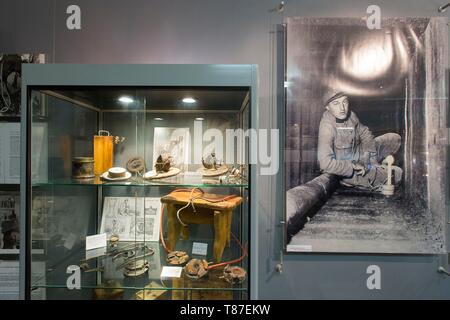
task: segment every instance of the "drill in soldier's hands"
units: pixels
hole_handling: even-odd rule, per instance
[[[358,163],[353,163],[353,168],[357,175],[359,175],[364,176],[366,172],[366,170],[364,166],[362,164]]]

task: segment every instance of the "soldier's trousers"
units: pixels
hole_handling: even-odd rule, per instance
[[[368,172],[366,172],[364,176],[358,175],[354,172],[353,176],[349,178],[345,178],[341,180],[341,183],[346,186],[353,187],[360,189],[374,191],[380,191],[382,187],[387,181],[387,171],[384,166],[378,165],[380,166],[372,166]],[[399,149],[401,145],[401,136],[395,133],[388,133],[375,138],[377,153],[377,161],[381,164],[385,157],[389,155],[394,155]],[[392,166],[393,173],[393,178],[392,183],[397,184],[401,182],[403,172],[401,168],[396,166]]]

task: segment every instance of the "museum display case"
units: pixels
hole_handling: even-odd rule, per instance
[[[249,232],[251,196],[250,183],[254,168],[248,163],[250,143],[244,134],[254,121],[256,67],[248,65],[56,65],[24,66],[22,141],[24,158],[22,164],[22,241],[25,245],[21,258],[22,297],[28,299],[249,299]]]

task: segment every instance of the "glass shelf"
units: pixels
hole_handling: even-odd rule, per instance
[[[36,182],[31,185],[34,187],[59,186],[89,186],[93,187],[100,186],[129,186],[138,187],[157,186],[180,187],[186,187],[190,188],[197,187],[222,187],[226,188],[233,187],[239,187],[248,188],[248,183],[242,180],[230,182],[225,182],[221,183],[218,177],[214,177],[195,180],[190,177],[185,177],[183,174],[175,177],[170,178],[147,180],[140,177],[133,177],[125,181],[110,181],[102,180],[99,175],[92,179],[78,180],[69,178],[50,180],[46,182]]]
[[[102,267],[103,271],[85,272],[81,271],[81,281],[80,290],[91,291],[93,295],[123,291],[123,299],[136,299],[136,293],[141,290],[160,292],[163,298],[195,299],[199,294],[210,298],[233,299],[233,295],[246,294],[248,289],[247,278],[243,283],[233,285],[222,279],[224,266],[210,270],[205,277],[198,279],[189,279],[182,270],[181,278],[161,279],[160,276],[163,266],[167,265],[165,249],[157,242],[144,242],[155,250],[155,254],[145,259],[149,262],[149,271],[142,276],[134,277],[127,277],[123,275],[123,268],[117,268],[123,263],[123,259],[112,260],[112,256],[104,256],[88,260],[90,268]],[[68,265],[79,265],[86,255],[85,250],[81,249],[51,266],[47,265],[45,269],[45,274],[35,275],[31,285],[32,290],[45,289],[47,295],[52,295],[63,290],[65,294],[76,290],[68,290],[66,282],[70,274],[66,273]],[[234,260],[237,253],[236,244],[225,250],[222,261]],[[177,243],[177,249],[189,252],[189,248],[192,248],[192,241],[184,240]],[[200,256],[194,256],[194,258],[211,260]],[[35,255],[35,261],[39,261],[39,257]],[[145,287],[151,283],[152,287]],[[121,242],[121,247],[125,244]]]

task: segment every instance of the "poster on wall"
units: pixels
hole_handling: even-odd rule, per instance
[[[437,254],[445,252],[446,208],[446,178],[447,113],[446,70],[448,25],[446,18],[390,18],[382,20],[381,29],[370,30],[364,20],[356,18],[313,18],[293,17],[286,19],[286,57],[285,170],[286,248],[287,252],[391,253]]]
[[[19,218],[20,206],[20,197],[18,192],[5,192],[0,192],[0,253],[13,252],[18,253],[18,250],[15,252],[15,250],[20,248],[20,235],[19,228],[20,222]]]
[[[44,63],[45,58],[43,54],[0,54],[0,117],[11,116],[20,116],[21,102],[21,92],[22,64],[25,63]],[[37,97],[33,97],[32,103],[39,105],[41,101],[36,101]],[[34,106],[33,110],[38,110],[38,108]]]
[[[20,184],[20,122],[7,122],[5,123],[1,123],[0,128],[0,184]]]

